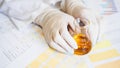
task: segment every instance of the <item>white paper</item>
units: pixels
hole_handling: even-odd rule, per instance
[[[41,36],[41,32],[42,34],[40,27],[37,26],[32,24],[26,25],[25,25],[21,23],[20,27],[24,27],[22,28],[21,28],[18,30],[13,26],[7,17],[1,14],[0,17],[0,68],[25,68],[30,62],[31,61],[39,55],[44,49],[48,48],[48,46],[45,41],[43,36]]]

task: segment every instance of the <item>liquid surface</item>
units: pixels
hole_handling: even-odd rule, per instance
[[[78,45],[78,49],[76,49],[74,50],[74,54],[79,55],[83,55],[88,53],[89,52],[90,52],[92,45],[91,41],[87,38],[85,34],[77,34],[73,36],[73,37],[77,44]]]

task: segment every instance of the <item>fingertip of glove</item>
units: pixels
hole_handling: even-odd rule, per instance
[[[74,49],[78,49],[78,48],[77,44],[74,44]]]
[[[70,51],[69,49],[69,54],[74,54],[74,50],[72,48]]]

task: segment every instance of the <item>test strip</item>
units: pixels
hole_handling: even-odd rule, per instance
[[[115,61],[107,63],[100,65],[99,65],[94,68],[120,68],[120,60],[116,60],[118,61]]]
[[[28,67],[33,68],[39,68],[39,67],[41,64],[42,63],[46,61],[47,61],[48,58],[56,52],[54,51],[49,48],[41,54],[40,55],[40,56],[31,63]]]
[[[113,49],[111,50],[110,50],[103,52],[98,53],[89,55],[90,60],[93,62],[101,61],[104,60],[116,57],[120,56],[120,55],[117,50]]]
[[[88,68],[87,64],[85,63],[79,63],[76,68]]]
[[[36,60],[35,60],[30,64],[25,68],[39,68],[40,62]]]
[[[105,41],[98,42],[93,49],[94,51],[97,50],[109,47],[113,44],[109,43],[111,42],[107,40],[103,40]]]
[[[45,65],[44,68],[50,68],[48,67],[55,68],[60,62],[61,61],[65,62],[63,61],[65,60],[61,60],[65,57],[65,54],[63,54],[57,53],[54,57],[49,60]]]

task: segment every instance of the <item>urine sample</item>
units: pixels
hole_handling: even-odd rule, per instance
[[[81,34],[77,34],[73,36],[73,37],[76,42],[78,46],[78,47],[79,48],[74,50],[74,54],[79,55],[83,55],[88,53],[89,51],[90,53],[92,43],[91,42],[87,37],[85,34],[79,33]]]
[[[87,24],[85,24],[78,19],[78,21],[77,21],[81,27],[80,31],[81,29],[81,33],[75,34],[77,33],[73,33],[73,35],[72,35],[78,46],[78,47],[79,48],[74,50],[74,54],[79,55],[84,55],[90,52],[92,47],[92,43],[90,39],[89,32],[88,34],[88,29],[89,25]]]

